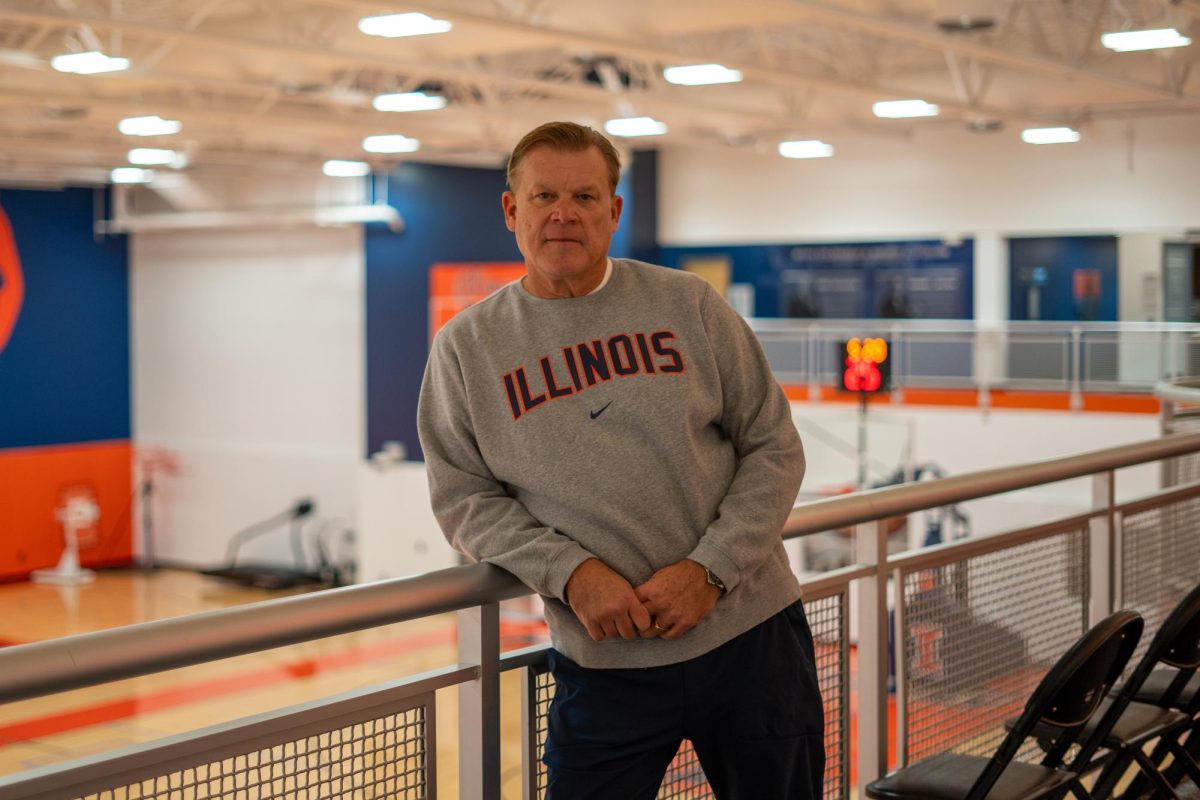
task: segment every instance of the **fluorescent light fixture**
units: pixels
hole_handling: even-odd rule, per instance
[[[610,134],[625,137],[631,137],[660,135],[667,132],[666,124],[650,117],[640,116],[641,117],[620,118],[608,120],[605,124],[605,130]]]
[[[1106,33],[1101,36],[1101,42],[1103,46],[1117,52],[1124,52],[1181,47],[1191,44],[1191,39],[1183,35],[1175,28],[1127,31]]]
[[[118,124],[118,129],[120,133],[133,136],[155,136],[179,133],[182,128],[180,121],[164,119],[156,115],[132,117],[122,119]]]
[[[877,117],[898,119],[937,116],[939,112],[938,106],[919,99],[881,101],[873,104],[873,112]]]
[[[335,177],[361,177],[370,174],[371,168],[367,162],[342,160],[329,160],[324,163],[322,171],[326,176]]]
[[[1070,127],[1051,127],[1049,128],[1032,128],[1023,130],[1021,136],[1024,142],[1033,144],[1077,143],[1081,138],[1079,133]]]
[[[359,30],[365,34],[391,38],[444,33],[452,29],[452,23],[446,20],[433,18],[423,13],[411,12],[367,17],[360,19],[358,23]]]
[[[446,107],[447,102],[445,98],[437,95],[427,95],[423,92],[416,91],[412,92],[383,94],[374,97],[373,104],[375,110],[393,112],[406,112],[436,110]]]
[[[820,140],[794,140],[781,142],[778,147],[778,151],[783,157],[798,159],[821,158],[833,157],[834,151],[832,146]]]
[[[181,169],[187,165],[187,159],[185,155],[174,150],[161,148],[134,148],[129,151],[127,156],[130,163],[139,166],[169,166],[175,169]]]
[[[691,86],[741,82],[742,78],[742,72],[717,64],[711,63],[669,67],[663,70],[664,79],[673,84]]]
[[[86,52],[64,54],[53,57],[50,63],[53,69],[62,72],[81,74],[96,74],[126,70],[129,66],[129,59],[109,56],[99,51],[88,51]]]
[[[148,183],[153,179],[154,175],[153,170],[145,169],[134,167],[121,167],[111,170],[110,179],[113,184],[143,184]]]
[[[398,134],[376,135],[365,137],[362,143],[363,149],[367,152],[388,154],[414,152],[418,150],[420,145],[419,140]]]

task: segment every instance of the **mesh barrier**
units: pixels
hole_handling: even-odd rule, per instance
[[[1196,453],[1178,457],[1170,460],[1171,485],[1181,485],[1190,483],[1200,480],[1200,453]],[[1170,420],[1169,429],[1163,432],[1170,434],[1190,434],[1200,432],[1200,413],[1190,407],[1186,410],[1176,409],[1175,416]]]
[[[1167,615],[1200,580],[1200,498],[1194,498],[1122,516],[1121,607],[1135,610],[1143,616],[1146,622],[1145,632],[1130,663],[1134,666],[1144,654],[1153,636]]]
[[[826,763],[824,797],[833,800],[848,797],[849,754],[848,683],[848,652],[845,635],[847,595],[843,593],[806,603],[805,610],[814,638],[818,678],[824,704]],[[668,769],[657,800],[698,800],[714,796],[690,742],[685,740]],[[534,798],[544,798],[546,790],[546,767],[540,761],[545,745],[549,706],[554,694],[553,677],[542,668],[534,671],[532,698],[537,759]]]
[[[1086,529],[1070,529],[1034,541],[975,556],[947,565],[908,571],[903,574],[904,711],[902,764],[947,751],[990,756],[1004,737],[1003,721],[1019,714],[1034,688],[1049,668],[1086,630],[1088,595],[1088,542]],[[1039,753],[1032,743],[1020,757],[1034,760]]]
[[[275,797],[302,800],[397,798],[401,800],[423,800],[430,796],[427,786],[429,767],[427,756],[425,708],[415,707],[400,713],[305,737],[83,796],[84,800],[264,800]]]
[[[805,603],[806,614],[813,634],[818,678],[824,706],[826,765],[823,796],[829,800],[849,797],[849,682],[848,645],[845,634],[847,622],[847,595],[845,592]]]

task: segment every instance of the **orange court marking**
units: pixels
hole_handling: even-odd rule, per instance
[[[302,659],[278,666],[134,696],[0,726],[0,746],[30,740],[162,710],[166,710],[289,680],[297,679],[407,653],[426,647],[455,643],[457,636],[457,627],[450,625],[445,628],[375,644],[348,648],[340,652],[308,659]],[[501,626],[501,640],[518,639],[514,643],[522,646],[529,645],[534,626],[503,622]]]

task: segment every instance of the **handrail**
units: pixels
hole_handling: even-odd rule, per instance
[[[440,570],[422,575],[336,589],[0,649],[0,702],[6,702],[160,671],[528,595],[532,592],[507,572],[483,563]],[[813,502],[794,508],[784,529],[784,537],[790,538],[1014,490],[1200,451],[1200,433],[1174,436],[1030,464],[1021,464]]]
[[[928,481],[865,491],[857,494],[818,500],[794,508],[783,530],[786,538],[839,528],[993,495],[1172,457],[1200,450],[1200,433],[1173,436],[1043,461],[990,469]]]
[[[504,569],[481,563],[444,569],[412,577],[395,579],[272,600],[11,647],[0,651],[0,703],[17,700],[210,661],[528,595],[532,592]]]
[[[1189,379],[1169,381],[1159,381],[1154,386],[1154,394],[1161,400],[1188,405],[1195,405],[1200,404],[1200,379]]]

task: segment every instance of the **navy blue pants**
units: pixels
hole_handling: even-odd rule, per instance
[[[549,778],[547,800],[653,800],[683,739],[690,739],[717,800],[816,800],[821,797],[824,767],[823,710],[816,674],[812,637],[800,600],[765,622],[704,655],[678,664],[642,669],[586,669],[552,649],[548,658],[556,684],[544,756]]]

